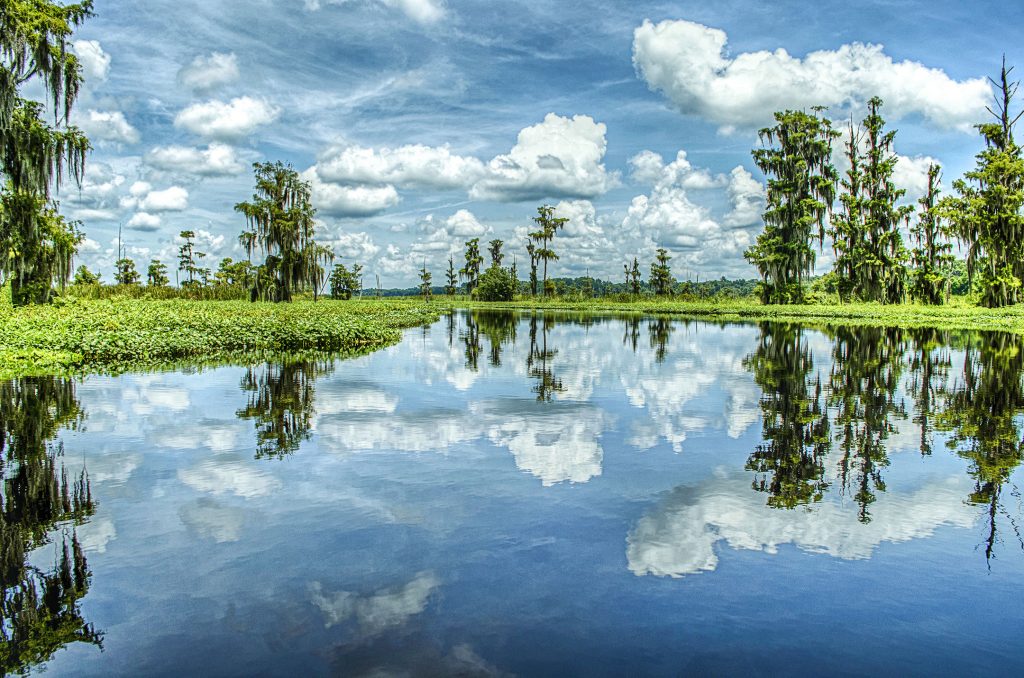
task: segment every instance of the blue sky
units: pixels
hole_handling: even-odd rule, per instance
[[[438,278],[449,254],[470,237],[502,238],[523,264],[525,232],[538,204],[550,203],[569,219],[552,273],[620,278],[623,261],[637,255],[646,265],[658,245],[672,251],[676,276],[753,276],[741,255],[759,231],[764,180],[749,158],[758,127],[770,122],[774,110],[825,104],[836,121],[862,115],[864,101],[877,93],[897,135],[898,177],[913,200],[922,188],[928,161],[944,165],[946,184],[970,167],[981,143],[970,124],[984,119],[989,89],[983,78],[996,73],[1003,51],[1011,64],[1024,62],[1017,28],[1024,24],[1024,7],[995,2],[738,2],[489,2],[450,0],[318,0],[215,2],[153,0],[137,3],[96,0],[96,14],[76,35],[76,50],[85,65],[86,83],[75,117],[95,144],[82,191],[66,186],[60,196],[65,213],[82,221],[88,238],[79,259],[111,279],[119,223],[129,252],[142,270],[151,256],[173,263],[179,230],[194,229],[210,259],[244,256],[235,241],[244,224],[231,207],[251,194],[253,160],[284,160],[313,183],[321,238],[346,263],[360,262],[386,286],[412,285],[424,260]]]

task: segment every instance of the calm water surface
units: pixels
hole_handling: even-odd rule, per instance
[[[1024,552],[1020,462],[1024,459],[1024,344],[1014,335],[843,328],[816,330],[787,325],[720,325],[663,320],[473,313],[407,332],[402,343],[369,356],[75,380],[31,378],[0,385],[0,431],[4,473],[0,568],[4,589],[0,661],[5,669],[80,675],[201,674],[487,675],[870,674],[1024,673]]]

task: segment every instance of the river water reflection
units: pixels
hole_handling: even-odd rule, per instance
[[[701,673],[1020,673],[1024,560],[1020,464],[1024,456],[1024,343],[1019,335],[853,327],[811,328],[782,324],[723,325],[662,319],[472,312],[408,331],[400,344],[350,361],[307,355],[269,364],[85,379],[25,378],[0,387],[0,445],[4,449],[0,558],[3,593],[2,669],[72,674],[615,675]]]

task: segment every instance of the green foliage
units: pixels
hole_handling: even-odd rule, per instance
[[[488,250],[491,257],[491,266],[500,266],[504,257],[501,251],[504,241],[498,239],[494,239],[489,242]]]
[[[431,286],[432,274],[426,267],[425,260],[419,274],[421,282],[420,287],[420,293],[425,301],[429,301],[432,295],[432,290]]]
[[[13,304],[46,303],[54,282],[62,287],[70,276],[71,259],[81,238],[74,223],[66,222],[57,212],[57,204],[51,201],[51,189],[60,185],[68,172],[80,184],[89,143],[84,134],[68,123],[81,83],[81,66],[68,47],[73,32],[91,13],[92,1],[63,6],[46,0],[4,2],[0,15],[0,130],[0,172],[3,176],[2,205],[0,212],[0,274],[11,278]],[[22,87],[31,87],[45,94],[46,104],[22,98]],[[51,126],[44,118],[48,107],[55,122]]]
[[[840,198],[843,208],[842,212],[833,216],[831,232],[836,259],[834,269],[838,276],[840,296],[848,300],[854,295],[863,300],[897,304],[904,299],[906,284],[906,254],[899,228],[909,217],[913,207],[896,205],[906,190],[896,188],[892,178],[898,159],[892,148],[895,131],[884,132],[885,122],[879,112],[883,101],[875,96],[868,103],[869,113],[858,130],[851,123],[846,153],[851,166],[842,185],[845,190]]]
[[[134,261],[129,258],[123,258],[115,262],[116,273],[115,274],[115,282],[119,285],[137,285],[141,280]]]
[[[671,258],[666,249],[658,247],[655,262],[651,263],[650,278],[650,285],[656,295],[661,296],[667,296],[672,294],[674,283],[669,263]]]
[[[446,280],[445,293],[449,296],[455,296],[457,289],[458,279],[454,264],[454,260],[452,256],[449,256],[448,263],[448,268],[446,274]]]
[[[149,264],[147,271],[147,285],[151,287],[162,288],[168,286],[170,281],[167,272],[167,266],[157,259],[153,259]]]
[[[335,265],[329,278],[330,292],[332,298],[342,300],[347,300],[360,293],[361,289],[361,280],[362,266],[355,263],[350,271],[344,264],[339,263]]]
[[[0,310],[0,355],[12,356],[36,351],[35,362],[46,352],[64,356],[77,355],[76,369],[118,370],[191,358],[210,359],[245,353],[294,349],[350,350],[389,343],[400,338],[398,329],[436,319],[437,313],[419,306],[384,302],[314,303],[299,301],[291,305],[255,304],[236,301],[198,303],[185,300],[151,301],[122,298],[91,300],[68,298],[64,303],[39,307]]]
[[[80,265],[76,270],[74,278],[72,282],[73,285],[96,285],[100,283],[101,278],[100,274],[94,273],[88,269],[85,265]]]
[[[544,205],[537,208],[538,216],[533,218],[539,229],[529,234],[529,238],[537,245],[528,249],[532,260],[543,261],[543,274],[542,281],[544,293],[549,296],[554,293],[554,288],[549,288],[547,274],[548,262],[552,260],[556,261],[560,258],[552,248],[551,244],[558,230],[562,229],[569,220],[565,217],[554,217],[555,207]],[[535,282],[537,274],[534,270],[531,280]]]
[[[970,276],[980,271],[981,304],[991,308],[1015,304],[1022,300],[1021,286],[1024,278],[1024,153],[1013,137],[1014,127],[1022,113],[1013,116],[1010,111],[1019,83],[1008,80],[1012,69],[1007,69],[1004,61],[999,82],[992,81],[998,89],[995,108],[992,112],[997,121],[977,125],[987,147],[978,154],[976,168],[952,184],[956,195],[941,200],[942,214],[949,220],[950,230],[967,249],[967,265]]]
[[[831,162],[832,142],[838,135],[827,118],[819,117],[820,108],[810,114],[800,111],[786,111],[775,114],[776,126],[762,129],[759,134],[763,147],[752,152],[755,163],[768,176],[767,208],[763,215],[765,229],[758,237],[755,245],[745,252],[746,259],[757,268],[762,277],[759,293],[763,303],[797,303],[803,299],[803,279],[812,272],[815,260],[813,245],[816,240],[819,245],[824,240],[825,224],[834,199],[838,176]]]
[[[242,234],[240,240],[247,246],[250,256],[257,248],[266,254],[266,260],[258,269],[253,290],[253,299],[290,302],[294,291],[310,286],[316,294],[324,278],[324,264],[334,257],[329,249],[316,244],[313,238],[315,211],[311,204],[311,188],[289,164],[267,162],[253,164],[256,186],[251,201],[236,204],[234,209],[244,215],[250,230]]]
[[[241,261],[235,262],[231,257],[226,257],[220,261],[217,272],[214,275],[214,284],[217,286],[236,286],[242,289],[247,290],[251,289],[255,280],[255,267],[248,261]]]
[[[464,267],[459,271],[459,275],[466,280],[466,289],[467,293],[472,295],[479,284],[480,274],[480,269],[483,259],[479,251],[479,238],[474,238],[465,243],[466,249],[464,257],[465,263]]]
[[[518,286],[517,282],[513,276],[510,269],[492,265],[482,274],[477,291],[477,300],[489,302],[508,301],[512,300]]]
[[[924,303],[936,305],[944,303],[950,295],[951,274],[955,258],[952,254],[952,244],[945,239],[941,214],[938,207],[940,167],[933,164],[928,168],[928,185],[925,195],[919,200],[920,210],[917,222],[912,229],[911,235],[916,245],[912,253],[912,259],[914,266],[911,292],[914,298]]]

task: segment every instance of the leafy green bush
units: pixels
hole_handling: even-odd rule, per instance
[[[474,290],[477,294],[477,299],[481,301],[512,301],[518,283],[513,276],[510,269],[497,266],[491,266],[481,275],[478,288]]]

